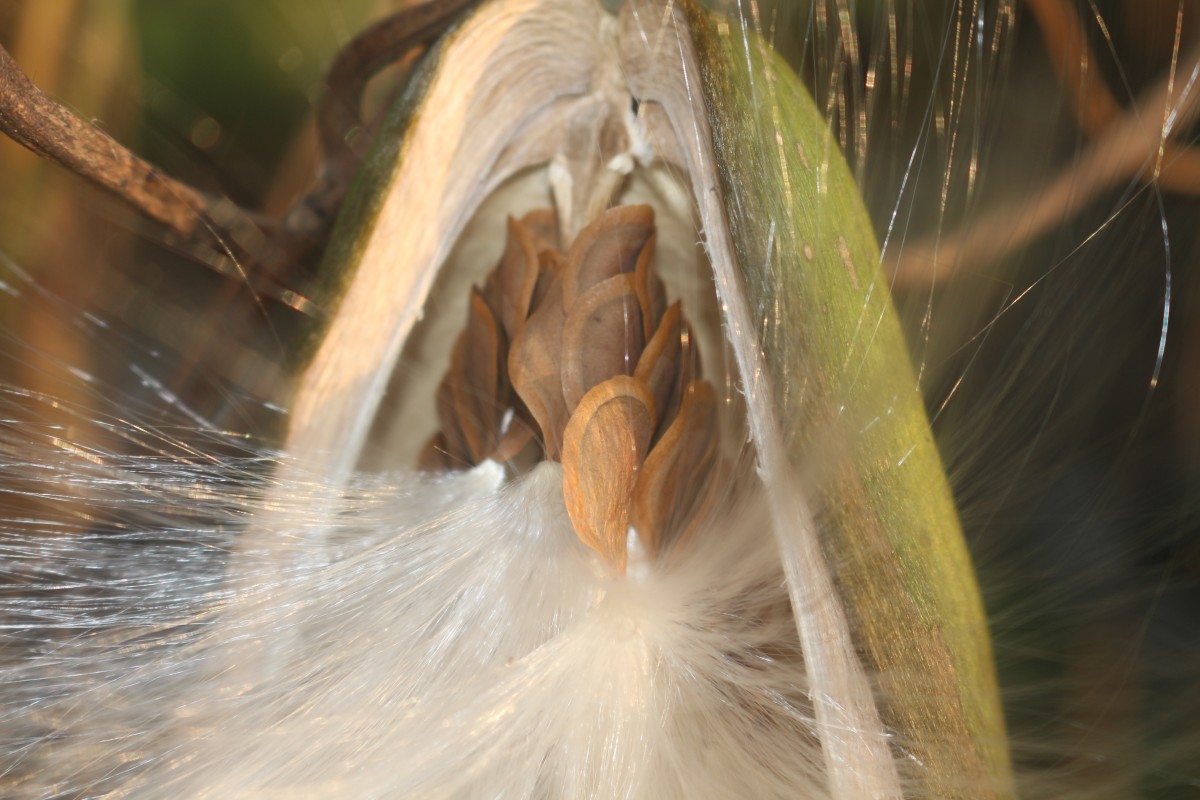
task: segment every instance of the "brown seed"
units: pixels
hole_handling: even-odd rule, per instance
[[[558,460],[561,452],[560,436],[567,422],[568,412],[563,396],[560,366],[562,354],[562,333],[566,315],[561,302],[561,278],[554,278],[548,288],[545,299],[538,305],[514,339],[508,357],[508,369],[512,387],[528,409],[541,430],[547,459]]]
[[[684,527],[691,518],[715,457],[717,413],[715,393],[711,385],[703,380],[688,384],[678,415],[646,458],[633,495],[629,520],[651,554],[658,555]]]
[[[496,269],[489,275],[485,291],[493,306],[507,336],[511,339],[523,324],[529,314],[539,273],[538,242],[534,232],[525,224],[510,217],[508,221],[508,235],[505,251]]]
[[[731,485],[734,480],[733,471],[726,459],[715,454],[709,466],[703,473],[696,476],[692,494],[694,499],[688,508],[685,518],[667,525],[667,537],[659,553],[660,558],[670,559],[673,553],[686,552],[686,544],[705,524],[711,520],[715,511],[730,497]]]
[[[662,553],[697,522],[697,506],[705,506],[716,459],[717,405],[711,384],[700,381],[698,355],[678,301],[667,308],[663,283],[652,272],[655,244],[652,208],[640,206],[610,209],[580,234],[566,256],[554,249],[559,225],[553,210],[535,211],[509,223],[505,254],[481,291],[473,290],[466,328],[455,345],[450,369],[438,391],[437,406],[442,428],[421,453],[421,465],[430,469],[470,464],[491,458],[521,469],[543,457],[563,463],[564,501],[578,536],[618,570],[625,570],[627,534],[631,521],[652,554]],[[504,412],[514,415],[502,434],[500,428]],[[540,429],[542,447],[531,444]]]
[[[520,221],[529,231],[532,235],[537,253],[545,251],[557,251],[561,248],[557,214],[553,208],[543,208],[531,211],[524,215]]]
[[[568,309],[591,287],[618,274],[633,272],[641,254],[654,233],[654,213],[650,206],[619,206],[609,210],[581,232],[568,251],[566,258],[563,303]]]
[[[501,437],[494,452],[490,455],[491,459],[500,463],[505,463],[518,457],[525,449],[533,439],[533,432],[527,423],[515,417],[511,426]]]
[[[624,573],[627,560],[626,544],[630,503],[651,438],[654,424],[653,400],[646,388],[631,376],[618,375],[591,389],[582,399],[566,427],[563,446],[563,483],[566,508],[578,536],[619,572]]]
[[[568,309],[562,335],[562,391],[568,413],[574,410],[586,392],[598,384],[616,375],[633,373],[644,344],[641,311],[635,292],[635,275],[626,273],[617,275],[591,287]]]
[[[470,454],[459,424],[457,410],[454,403],[449,379],[445,379],[439,386],[435,397],[438,415],[441,426],[442,447],[448,461],[455,468],[470,466]]]
[[[660,410],[659,431],[660,435],[674,420],[688,386],[694,381],[700,380],[702,374],[698,348],[691,328],[685,319],[681,318],[679,333],[680,348],[678,358],[678,366],[675,382],[665,408]]]
[[[665,415],[673,412],[670,401],[676,389],[680,364],[682,319],[681,304],[677,302],[669,307],[663,315],[657,329],[646,345],[638,361],[634,374],[651,392],[660,415],[657,421],[659,433],[672,421]]]
[[[499,426],[502,411],[499,400],[502,366],[500,361],[503,348],[502,335],[495,318],[480,292],[472,288],[467,326],[455,346],[448,378],[453,405],[472,463],[479,463],[487,458],[495,448],[499,437]]]
[[[644,335],[647,340],[651,338],[666,307],[666,297],[665,288],[661,281],[652,271],[656,240],[656,236],[651,236],[639,255],[634,271],[637,277],[636,290],[642,309],[645,326]]]
[[[531,313],[539,307],[545,300],[555,279],[560,277],[565,263],[565,258],[562,254],[555,251],[546,250],[539,253],[539,269],[537,281],[534,292]],[[561,282],[555,288],[555,301],[561,304],[562,300]]]
[[[418,458],[418,469],[428,472],[444,472],[455,468],[447,453],[447,447],[444,434],[440,431],[430,438],[422,448]]]

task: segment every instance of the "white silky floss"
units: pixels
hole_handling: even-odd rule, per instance
[[[341,497],[336,529],[322,546],[298,529],[277,534],[309,542],[303,568],[233,557],[227,582],[199,581],[189,602],[107,629],[101,645],[65,642],[61,650],[24,664],[19,674],[31,678],[66,662],[70,672],[27,706],[3,712],[27,734],[15,798],[108,792],[135,797],[824,797],[820,747],[813,734],[796,634],[777,554],[764,518],[747,505],[732,509],[661,564],[642,564],[625,577],[613,574],[577,540],[563,509],[560,467],[550,462],[507,484],[500,466],[487,462],[469,472],[437,477],[406,473],[358,479]],[[91,666],[70,650],[91,649]],[[48,724],[54,733],[39,739],[37,725]]]

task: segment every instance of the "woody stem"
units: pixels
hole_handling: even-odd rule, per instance
[[[198,191],[169,177],[94,126],[84,121],[41,91],[20,68],[4,48],[0,46],[0,130],[18,143],[39,155],[55,161],[117,196],[151,219],[157,221],[185,240],[195,235],[209,203]]]

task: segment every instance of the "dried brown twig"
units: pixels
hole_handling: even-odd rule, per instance
[[[1026,0],[1043,34],[1043,40],[1058,73],[1060,83],[1071,97],[1076,118],[1082,130],[1090,136],[1098,136],[1121,116],[1122,110],[1107,84],[1099,75],[1098,62],[1074,7],[1066,0]],[[1163,142],[1162,167],[1153,178],[1162,189],[1190,193],[1200,192],[1200,150],[1170,142]]]
[[[1043,43],[1053,63],[1061,84],[1074,101],[1073,110],[1082,129],[1090,135],[1096,135],[1122,111],[1098,71],[1098,63],[1076,11],[1068,0],[1025,0],[1042,32]]]
[[[132,153],[102,131],[84,121],[43,93],[24,73],[4,48],[0,46],[0,130],[15,141],[39,155],[52,159],[126,201],[146,216],[186,239],[194,235],[209,203],[199,192],[171,178]]]
[[[1060,0],[1027,0],[1044,30],[1047,46],[1054,58],[1064,87],[1074,99],[1075,112],[1083,131],[1098,134],[1088,149],[1052,181],[975,219],[968,228],[944,237],[910,243],[889,267],[897,287],[942,281],[960,273],[977,272],[1082,211],[1103,191],[1126,179],[1140,178],[1164,188],[1195,193],[1200,191],[1200,150],[1171,143],[1170,137],[1200,116],[1200,47],[1193,47],[1161,82],[1145,93],[1128,111],[1122,112],[1106,86],[1093,71],[1094,60],[1072,8]]]
[[[222,199],[208,196],[162,172],[89,122],[82,119],[41,91],[2,46],[0,50],[0,131],[38,155],[49,158],[114,195],[179,238],[184,245],[216,270],[248,278],[248,268],[258,275],[273,275],[307,256],[322,244],[363,153],[351,144],[352,133],[361,127],[358,111],[366,84],[382,69],[435,39],[465,10],[480,0],[433,0],[401,10],[368,28],[340,51],[327,77],[327,88],[318,106],[318,126],[324,159],[317,186],[294,205],[282,226]]]

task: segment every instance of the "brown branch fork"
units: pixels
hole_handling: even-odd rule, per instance
[[[183,238],[191,238],[208,203],[200,193],[166,175],[122,146],[107,134],[82,119],[49,97],[29,79],[4,48],[0,46],[0,129],[13,140],[37,154],[55,161],[123,199],[146,216]]]
[[[42,157],[49,158],[114,195],[188,244],[202,247],[243,263],[258,273],[274,274],[282,261],[301,259],[323,241],[362,156],[350,144],[351,135],[362,126],[359,116],[364,91],[372,76],[416,49],[426,47],[478,0],[433,0],[404,9],[375,23],[352,40],[338,53],[329,72],[317,111],[322,166],[316,186],[293,206],[282,225],[203,193],[169,176],[48,96],[26,75],[7,51],[0,46],[0,132]],[[239,236],[249,225],[270,236]],[[237,246],[238,241],[261,242],[252,248]]]

